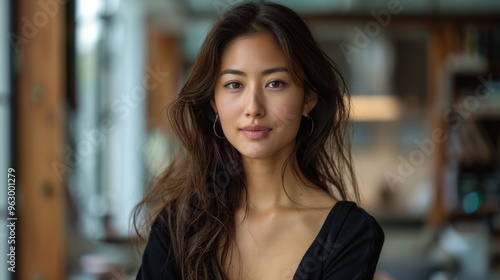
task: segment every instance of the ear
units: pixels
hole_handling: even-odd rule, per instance
[[[317,95],[315,92],[311,91],[312,92],[307,93],[305,97],[305,103],[304,103],[302,115],[305,117],[307,117],[310,111],[316,106],[318,99]]]
[[[215,113],[219,112],[217,110],[217,109],[214,99],[212,98],[211,102],[210,100],[210,105],[211,105]]]

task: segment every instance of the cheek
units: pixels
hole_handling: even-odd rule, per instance
[[[219,115],[219,120],[223,128],[227,127],[230,123],[231,124],[237,120],[240,113],[240,111],[237,106],[230,105],[230,103],[223,101],[225,100],[219,99],[221,100],[216,100],[215,104],[216,102],[217,111]]]
[[[219,117],[224,116],[228,110],[228,109],[232,109],[227,105],[231,104],[230,100],[223,94],[216,91],[214,95],[213,100],[215,106],[218,114],[219,114]]]
[[[289,98],[280,102],[275,102],[273,105],[273,117],[277,126],[281,126],[293,124],[299,125],[300,123],[302,112],[302,104],[303,106],[302,100]]]

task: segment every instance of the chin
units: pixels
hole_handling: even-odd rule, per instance
[[[261,159],[271,157],[275,154],[276,151],[272,147],[271,143],[251,143],[245,142],[247,143],[239,143],[239,145],[235,146],[235,147],[243,157],[245,157],[253,159]]]
[[[254,150],[249,151],[248,149],[242,149],[244,150],[239,150],[240,154],[244,157],[251,159],[263,159],[268,158],[272,156],[272,154],[270,151]]]
[[[283,143],[272,141],[260,141],[250,142],[243,138],[243,141],[233,141],[236,143],[230,142],[238,151],[242,156],[251,159],[264,159],[276,157],[287,157],[293,149],[294,144],[294,140],[292,139],[287,143]]]

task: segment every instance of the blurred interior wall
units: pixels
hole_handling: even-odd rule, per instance
[[[112,227],[119,236],[127,236],[130,232],[130,215],[132,209],[143,195],[141,187],[144,183],[144,176],[143,149],[145,141],[145,120],[147,86],[151,83],[151,70],[154,66],[146,67],[145,48],[146,36],[144,7],[142,2],[127,0],[120,3],[116,17],[119,22],[114,25],[110,33],[111,37],[109,50],[110,60],[110,83],[109,102],[111,117],[115,126],[113,131],[106,140],[105,151],[103,185],[106,189],[106,194],[110,209],[108,211],[112,218]]]

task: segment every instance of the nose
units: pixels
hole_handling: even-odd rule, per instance
[[[244,112],[246,117],[253,118],[260,118],[266,115],[262,91],[259,86],[250,86],[252,87],[247,87],[247,89],[245,101],[245,110]]]

